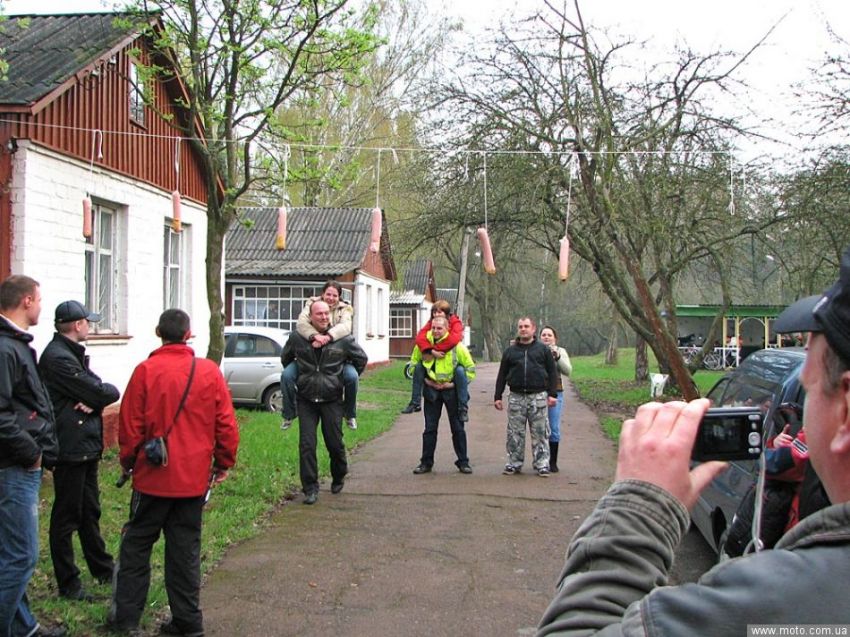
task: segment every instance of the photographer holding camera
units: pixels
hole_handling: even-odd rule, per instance
[[[210,486],[225,479],[228,470],[235,462],[239,436],[230,394],[219,367],[211,360],[196,357],[186,342],[191,334],[189,315],[180,310],[171,308],[162,313],[156,331],[163,344],[134,370],[121,403],[119,432],[120,462],[126,474],[132,472],[133,489],[129,520],[123,527],[109,627],[115,633],[134,634],[145,606],[150,577],[150,556],[152,547],[162,531],[165,538],[165,584],[173,619],[161,626],[161,633],[174,635],[200,636],[204,633],[202,615],[199,605],[202,509]]]
[[[572,538],[556,596],[541,620],[537,635],[590,634],[603,631],[607,635],[748,635],[748,626],[763,624],[841,624],[847,622],[846,593],[840,582],[850,581],[850,249],[842,257],[839,281],[817,300],[803,308],[799,303],[787,309],[779,319],[790,332],[808,332],[808,351],[801,378],[807,393],[803,418],[811,460],[833,505],[809,516],[782,537],[774,549],[726,561],[704,574],[697,584],[665,587],[676,547],[689,525],[688,511],[695,503],[699,492],[724,469],[724,463],[707,462],[690,471],[691,452],[708,400],[641,405],[634,418],[623,423],[615,482]]]

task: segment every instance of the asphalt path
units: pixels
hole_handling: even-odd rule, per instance
[[[567,387],[559,473],[542,479],[531,470],[529,439],[522,474],[504,477],[506,414],[491,407],[497,364],[479,364],[477,379],[472,383],[468,443],[473,475],[462,475],[456,470],[447,419],[442,418],[434,471],[424,475],[412,475],[421,451],[422,414],[401,415],[389,431],[360,448],[351,458],[350,473],[342,494],[332,495],[326,482],[315,506],[303,506],[300,496],[282,507],[259,536],[232,548],[203,584],[202,601],[207,635],[274,636],[493,636],[531,635],[552,596],[568,540],[612,480],[616,456],[615,445],[603,435],[594,414]],[[712,556],[701,539],[689,534],[674,576],[678,581],[693,580],[708,567]],[[298,435],[294,429],[280,435]]]

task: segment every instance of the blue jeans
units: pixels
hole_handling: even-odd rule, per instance
[[[283,408],[283,418],[290,420],[295,419],[297,414],[296,407],[296,387],[298,375],[297,361],[294,361],[285,367],[281,375],[281,384]],[[349,364],[345,364],[343,368],[343,384],[344,388],[343,411],[343,418],[356,418],[356,400],[359,383],[359,377],[355,368]]]
[[[556,405],[548,408],[548,416],[550,428],[550,432],[549,441],[558,443],[561,439],[560,423],[564,400],[564,395],[562,390],[557,393],[557,401]]]
[[[30,471],[17,466],[0,469],[0,637],[19,637],[27,635],[35,629],[37,623],[29,609],[26,588],[35,568],[39,553],[38,522],[38,497],[42,473],[41,469]]]
[[[453,381],[457,393],[458,405],[457,407],[460,412],[465,412],[468,408],[469,397],[468,380],[465,368],[459,365],[455,367]],[[420,405],[422,400],[422,396],[425,374],[425,369],[422,363],[418,362],[414,369],[412,380],[412,386],[411,403]]]

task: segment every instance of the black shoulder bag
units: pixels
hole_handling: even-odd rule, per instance
[[[171,425],[163,436],[158,437],[151,439],[144,443],[143,447],[143,451],[148,462],[154,466],[168,466],[167,438],[183,408],[191,386],[195,370],[196,358],[193,357],[187,384]]]

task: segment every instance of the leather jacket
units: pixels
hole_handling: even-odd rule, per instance
[[[54,419],[50,399],[38,375],[36,355],[30,344],[33,339],[32,335],[13,326],[7,319],[0,317],[0,469],[12,466],[30,467],[35,464],[41,454],[43,467],[50,468],[55,464],[58,449],[54,426]]]
[[[56,333],[43,352],[39,362],[39,370],[45,386],[51,398],[56,421],[56,428],[59,445],[59,463],[83,462],[100,458],[103,450],[102,412],[105,407],[117,401],[120,394],[115,386],[104,382],[89,369],[89,359],[83,346],[60,334]],[[95,411],[89,414],[74,408],[80,401]]]
[[[535,338],[529,343],[525,344],[518,341],[506,349],[503,353],[496,382],[494,400],[501,400],[506,383],[510,388],[511,392],[527,394],[545,392],[552,397],[557,397],[557,386],[560,378],[556,363],[549,348]]]
[[[715,635],[719,637],[749,634],[746,626],[764,624],[846,624],[850,615],[846,603],[846,589],[839,583],[850,581],[850,503],[834,505],[809,516],[782,537],[774,549],[725,561],[704,574],[696,584],[665,586],[676,548],[689,525],[688,513],[681,503],[664,490],[642,481],[626,480],[614,484],[572,538],[556,596],[542,618],[537,635]]]
[[[299,398],[314,402],[332,402],[341,400],[343,395],[342,371],[346,363],[352,364],[358,374],[362,374],[368,361],[365,351],[357,344],[352,336],[332,341],[320,348],[314,348],[312,343],[296,332],[292,332],[281,354],[281,360],[284,367],[296,359],[298,363],[298,377],[296,383]]]

